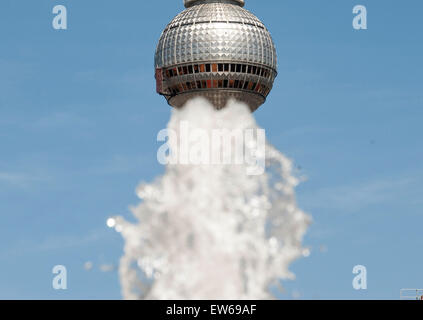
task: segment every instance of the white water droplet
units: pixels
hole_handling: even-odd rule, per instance
[[[116,224],[116,220],[113,218],[109,218],[107,221],[107,225],[109,228],[113,228]]]

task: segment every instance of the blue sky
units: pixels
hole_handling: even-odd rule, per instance
[[[121,214],[130,218],[128,206],[139,203],[133,191],[140,181],[150,181],[164,170],[156,161],[156,134],[167,125],[170,110],[163,98],[155,94],[153,57],[156,44],[163,28],[183,8],[182,0],[145,1],[55,0],[1,0],[0,9],[0,298],[5,299],[117,299],[121,298],[117,272],[99,272],[101,264],[117,264],[122,252],[123,243],[119,235],[106,227],[105,222],[110,215]],[[262,19],[270,30],[277,46],[279,61],[279,75],[267,103],[255,113],[258,123],[266,129],[270,142],[294,160],[300,171],[308,179],[298,189],[299,206],[312,215],[314,220],[305,239],[305,245],[312,248],[312,255],[291,265],[298,279],[285,283],[287,291],[281,298],[290,299],[293,293],[302,298],[367,299],[397,299],[401,288],[423,288],[423,242],[423,150],[422,146],[423,78],[422,3],[415,1],[335,0],[246,0],[246,7]],[[59,292],[52,289],[52,267],[59,263],[68,268],[68,290]],[[68,31],[57,31],[52,28],[52,7],[58,4],[66,5],[68,12]],[[351,287],[353,266],[363,264],[368,269],[368,291],[356,291]],[[368,30],[358,31],[352,28],[352,8],[358,4],[366,5],[368,12]],[[89,273],[82,266],[87,261],[93,261],[94,267]]]

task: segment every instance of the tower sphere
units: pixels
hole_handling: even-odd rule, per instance
[[[170,105],[181,108],[189,99],[199,96],[205,97],[218,109],[224,108],[228,100],[232,98],[247,103],[253,112],[265,102],[266,98],[271,90],[277,74],[277,60],[275,47],[269,31],[257,17],[243,8],[245,0],[184,0],[185,10],[179,14],[170,22],[162,33],[156,51],[155,60],[157,92],[165,97]]]

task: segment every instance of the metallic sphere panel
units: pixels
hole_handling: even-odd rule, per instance
[[[204,3],[211,0],[184,0],[184,4],[186,8],[190,7],[196,4],[199,4]],[[242,6],[246,5],[244,0],[213,0],[216,2],[222,2],[222,1],[236,4]]]
[[[252,14],[239,6],[222,3],[211,3],[209,4],[196,5],[180,13],[167,27],[160,38],[156,54],[156,67],[164,67],[188,62],[215,61],[229,60],[251,62],[267,65],[276,70],[277,65],[275,48],[270,34],[263,24]]]
[[[164,30],[158,44],[155,57],[156,77],[158,81],[158,92],[166,97],[169,103],[174,106],[180,106],[175,102],[187,100],[175,95],[185,95],[189,92],[208,97],[215,106],[220,108],[222,104],[230,97],[240,97],[244,92],[247,101],[253,111],[264,102],[273,85],[274,80],[277,74],[277,60],[275,47],[269,32],[260,20],[250,12],[242,8],[243,3],[232,0],[203,0],[191,1],[186,1],[187,9],[175,17]],[[198,68],[201,63],[211,64],[234,63],[254,66],[263,69],[263,73],[249,74],[237,72],[220,72],[213,70],[206,74],[197,75],[178,72],[184,66],[191,64]],[[218,86],[219,90],[213,86],[213,81],[221,79],[243,81],[236,87],[230,84],[226,87]],[[201,86],[200,80],[207,80],[212,80],[212,86]],[[170,77],[166,72],[169,68],[177,70]],[[261,95],[255,99],[250,98],[252,94]],[[205,94],[207,90],[214,92]],[[178,84],[183,85],[178,90]],[[251,81],[250,85],[244,82]]]

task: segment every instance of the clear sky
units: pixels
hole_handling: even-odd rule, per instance
[[[163,27],[183,8],[182,0],[143,1],[65,0],[1,0],[0,8],[0,298],[76,299],[93,298],[117,299],[121,297],[117,272],[101,272],[100,265],[117,264],[122,253],[122,239],[104,224],[108,216],[119,214],[132,218],[127,207],[139,203],[134,191],[140,181],[150,181],[164,170],[156,161],[156,134],[167,125],[170,110],[163,98],[155,93],[153,61],[155,47]],[[287,291],[281,298],[396,299],[401,288],[423,288],[423,150],[422,146],[423,90],[423,3],[418,1],[334,0],[246,0],[246,7],[262,19],[271,32],[277,47],[279,59],[279,75],[267,103],[255,113],[258,123],[266,129],[270,142],[294,160],[300,173],[308,179],[298,189],[298,205],[313,216],[314,221],[305,239],[305,245],[312,249],[311,256],[291,265],[298,278],[285,284]],[[60,263],[68,268],[68,291],[52,290],[52,267]],[[52,7],[61,4],[68,8],[68,31],[57,31],[52,28]],[[368,30],[357,31],[352,28],[353,6],[363,4],[368,9]],[[368,273],[368,291],[357,291],[352,288],[353,266],[366,265]],[[92,261],[94,268],[90,272],[83,268],[86,261]]]

